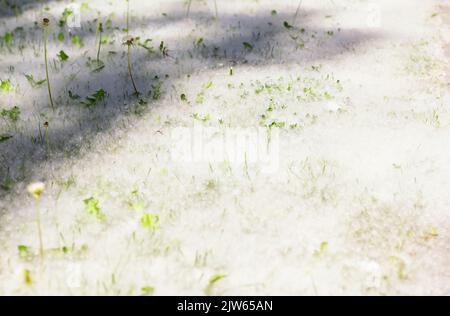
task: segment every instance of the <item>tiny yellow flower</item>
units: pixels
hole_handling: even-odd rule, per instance
[[[27,191],[37,199],[39,199],[41,195],[45,188],[45,184],[41,182],[36,182],[38,183],[34,183],[30,184],[27,188]]]

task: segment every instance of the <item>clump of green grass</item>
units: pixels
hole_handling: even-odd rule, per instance
[[[70,58],[69,57],[62,49],[57,55],[58,59],[62,62],[66,61]]]
[[[70,8],[65,8],[59,21],[59,26],[62,27],[67,23],[67,19],[74,14],[73,10]]]
[[[197,113],[193,113],[192,116],[195,120],[205,123],[209,121],[210,119],[210,114],[207,114],[202,117],[202,116]]]
[[[315,250],[314,252],[314,256],[320,258],[321,258],[325,255],[326,251],[327,250],[329,245],[328,242],[325,241],[321,243],[319,249]]]
[[[8,134],[0,134],[0,143],[1,143],[5,142],[11,139],[12,137],[13,139],[13,136]]]
[[[0,113],[0,116],[11,121],[11,122],[16,123],[19,119],[21,111],[20,111],[19,107],[15,106],[10,109],[2,109]]]
[[[52,109],[53,110],[55,109],[51,90],[51,84],[49,78],[48,64],[47,53],[47,34],[48,28],[50,24],[50,20],[48,18],[44,18],[43,21],[43,25],[44,45],[44,58],[46,74],[46,78],[49,98]]]

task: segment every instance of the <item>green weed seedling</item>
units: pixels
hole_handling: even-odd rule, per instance
[[[145,49],[149,54],[153,54],[155,53],[155,49],[151,46],[150,45],[152,41],[152,39],[146,39],[145,41],[141,41],[140,38],[136,38],[136,41],[137,45]]]
[[[0,87],[2,91],[6,93],[14,91],[14,87],[11,84],[9,80],[0,80]]]
[[[23,245],[19,245],[18,248],[19,257],[24,260],[30,260],[33,256],[32,249],[31,251],[30,247]]]
[[[146,206],[145,200],[137,190],[131,192],[131,195],[128,200],[127,203],[130,209],[135,210],[135,211],[144,209]]]
[[[92,95],[85,98],[85,101],[79,102],[87,108],[90,108],[105,100],[107,94],[106,94],[105,90],[101,89],[99,90],[98,90]],[[69,92],[70,93],[69,96],[73,93]]]
[[[72,35],[71,41],[74,46],[82,47],[83,45],[83,43],[80,36],[76,35],[74,35],[73,37]]]
[[[105,68],[105,65],[103,61],[95,59],[93,59],[90,57],[88,57],[88,61],[86,63],[87,67],[90,68],[93,73],[97,73],[101,71]]]
[[[46,79],[38,80],[36,81],[33,76],[34,75],[29,74],[25,74],[25,76],[27,80],[33,89],[34,88],[38,88],[40,87],[46,83]]]
[[[12,107],[14,108],[8,109],[2,109],[0,113],[0,116],[5,119],[7,119],[14,123],[16,123],[19,119],[21,111],[20,110],[17,106]]]
[[[323,258],[329,245],[328,242],[325,241],[321,243],[319,249],[314,251],[314,256],[318,258]]]
[[[70,8],[65,8],[59,21],[59,25],[61,28],[65,26],[69,17],[73,16],[74,13],[72,9]]]
[[[247,42],[243,42],[243,44],[244,48],[248,51],[252,51],[253,49],[253,45],[251,43]]]
[[[159,217],[158,215],[146,213],[142,216],[140,221],[142,226],[146,229],[153,233],[157,231],[159,228],[160,227],[159,222]]]
[[[70,89],[68,92],[68,94],[70,99],[75,100],[79,100],[81,98],[78,94],[74,94]]]
[[[136,116],[140,116],[144,115],[145,112],[147,108],[148,104],[148,102],[143,99],[139,99],[139,101],[135,103],[133,107],[132,108],[132,113],[136,115]]]
[[[86,199],[83,201],[84,205],[84,210],[89,214],[94,216],[99,220],[105,220],[107,216],[105,214],[101,213],[101,209],[99,206],[100,201],[97,199],[93,197],[89,197],[91,198]]]

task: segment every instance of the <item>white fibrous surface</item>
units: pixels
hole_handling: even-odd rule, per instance
[[[298,0],[217,0],[217,11],[213,0],[193,0],[188,14],[187,1],[130,0],[128,31],[126,0],[99,0],[51,1],[17,1],[19,9],[0,4],[0,295],[402,295],[450,295],[450,75],[449,62],[450,6],[447,1],[399,0],[341,0],[303,0],[297,14]],[[49,74],[55,110],[50,107],[45,72],[42,16],[50,18],[47,40]],[[136,97],[129,73],[126,39],[135,38],[130,50],[131,70],[140,95]],[[26,191],[30,184],[41,190],[36,194]],[[44,253],[40,254],[39,225]],[[104,30],[97,33],[99,18]],[[102,42],[98,63],[97,55],[100,38]]]

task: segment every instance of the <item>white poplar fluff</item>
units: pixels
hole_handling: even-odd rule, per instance
[[[127,5],[126,0],[100,0],[92,1],[44,1],[44,11],[53,21],[47,35],[48,63],[56,111],[49,105],[44,68],[42,29],[34,22],[42,20],[38,0],[16,11],[1,4],[0,20],[0,294],[145,295],[295,295],[299,294],[386,295],[450,294],[450,203],[449,22],[449,3],[435,0],[323,1],[303,0],[294,20],[299,0],[227,0],[215,1],[192,1],[187,18],[185,1],[153,0],[130,0],[129,33],[134,39],[130,61],[139,96],[135,96],[127,65],[127,46],[123,45]],[[36,200],[26,190],[35,180],[43,183],[28,189],[34,197],[38,195],[44,255],[39,257],[39,243],[36,232]],[[100,11],[102,26],[101,62],[97,62],[99,39],[95,36]],[[51,154],[47,150],[43,122],[48,122]],[[73,8],[73,13],[65,12],[69,22],[61,28],[58,24],[66,8]]]

